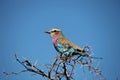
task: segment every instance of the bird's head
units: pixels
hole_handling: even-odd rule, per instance
[[[61,30],[57,28],[54,28],[50,30],[46,32],[45,33],[51,34],[49,35],[53,38],[58,38],[63,37],[63,34]]]

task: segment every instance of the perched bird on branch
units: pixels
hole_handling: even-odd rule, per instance
[[[58,53],[59,51],[60,55],[64,55],[71,56],[76,55],[85,56],[89,56],[85,54],[85,50],[82,48],[74,44],[66,38],[65,37],[63,34],[63,33],[60,29],[56,28],[54,28],[50,30],[46,32],[44,32],[50,34],[51,38],[52,36],[52,41],[54,46]]]

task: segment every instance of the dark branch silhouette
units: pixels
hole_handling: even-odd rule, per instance
[[[20,60],[16,54],[14,55],[17,62],[22,65],[25,69],[26,70],[22,70],[18,72],[12,72],[10,73],[6,72],[2,72],[6,75],[19,74],[25,72],[31,72],[39,75],[50,80],[60,80],[64,79],[69,80],[77,80],[74,78],[74,74],[75,66],[78,66],[78,64],[83,66],[83,71],[85,66],[86,67],[88,68],[88,72],[89,70],[94,76],[99,76],[99,78],[97,77],[95,80],[106,80],[106,79],[102,73],[102,71],[97,68],[99,67],[95,67],[92,65],[94,57],[91,57],[90,54],[87,54],[91,52],[86,52],[84,56],[77,55],[70,57],[72,56],[59,56],[59,54],[56,58],[55,56],[55,59],[52,64],[47,64],[45,65],[48,70],[47,72],[44,72],[44,70],[40,69],[34,64],[30,62],[30,61],[26,59]],[[92,80],[93,80],[95,79],[93,78]],[[101,59],[100,57],[99,59]]]

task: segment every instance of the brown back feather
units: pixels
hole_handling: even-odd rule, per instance
[[[63,37],[61,38],[60,39],[59,37],[58,42],[63,45],[68,45],[73,48],[80,51],[83,51],[83,48],[78,47],[80,46],[75,45],[70,41]]]

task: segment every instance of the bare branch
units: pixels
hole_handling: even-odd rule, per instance
[[[70,57],[72,56],[59,56],[55,57],[55,59],[52,64],[49,64],[45,65],[48,70],[46,73],[44,70],[43,70],[39,68],[34,64],[29,61],[30,60],[24,59],[20,60],[16,54],[14,55],[17,62],[22,65],[25,69],[26,70],[22,70],[18,72],[10,72],[12,73],[2,72],[6,75],[10,75],[15,74],[15,75],[19,74],[23,72],[31,72],[35,74],[37,74],[41,76],[50,80],[60,80],[64,79],[69,80],[74,80],[76,79],[72,76],[76,73],[74,73],[75,67],[78,64],[82,66],[83,66],[83,71],[85,66],[86,67],[88,68],[88,72],[89,70],[93,76],[100,76],[100,78],[96,78],[96,80],[106,80],[106,79],[102,73],[102,71],[97,68],[99,67],[95,67],[92,65],[93,61],[94,58],[90,56],[90,54],[88,53],[83,54],[85,55],[80,56],[78,55]],[[84,48],[88,50],[86,51],[88,52],[90,51],[86,48],[88,47]],[[83,72],[84,74],[84,71]]]

